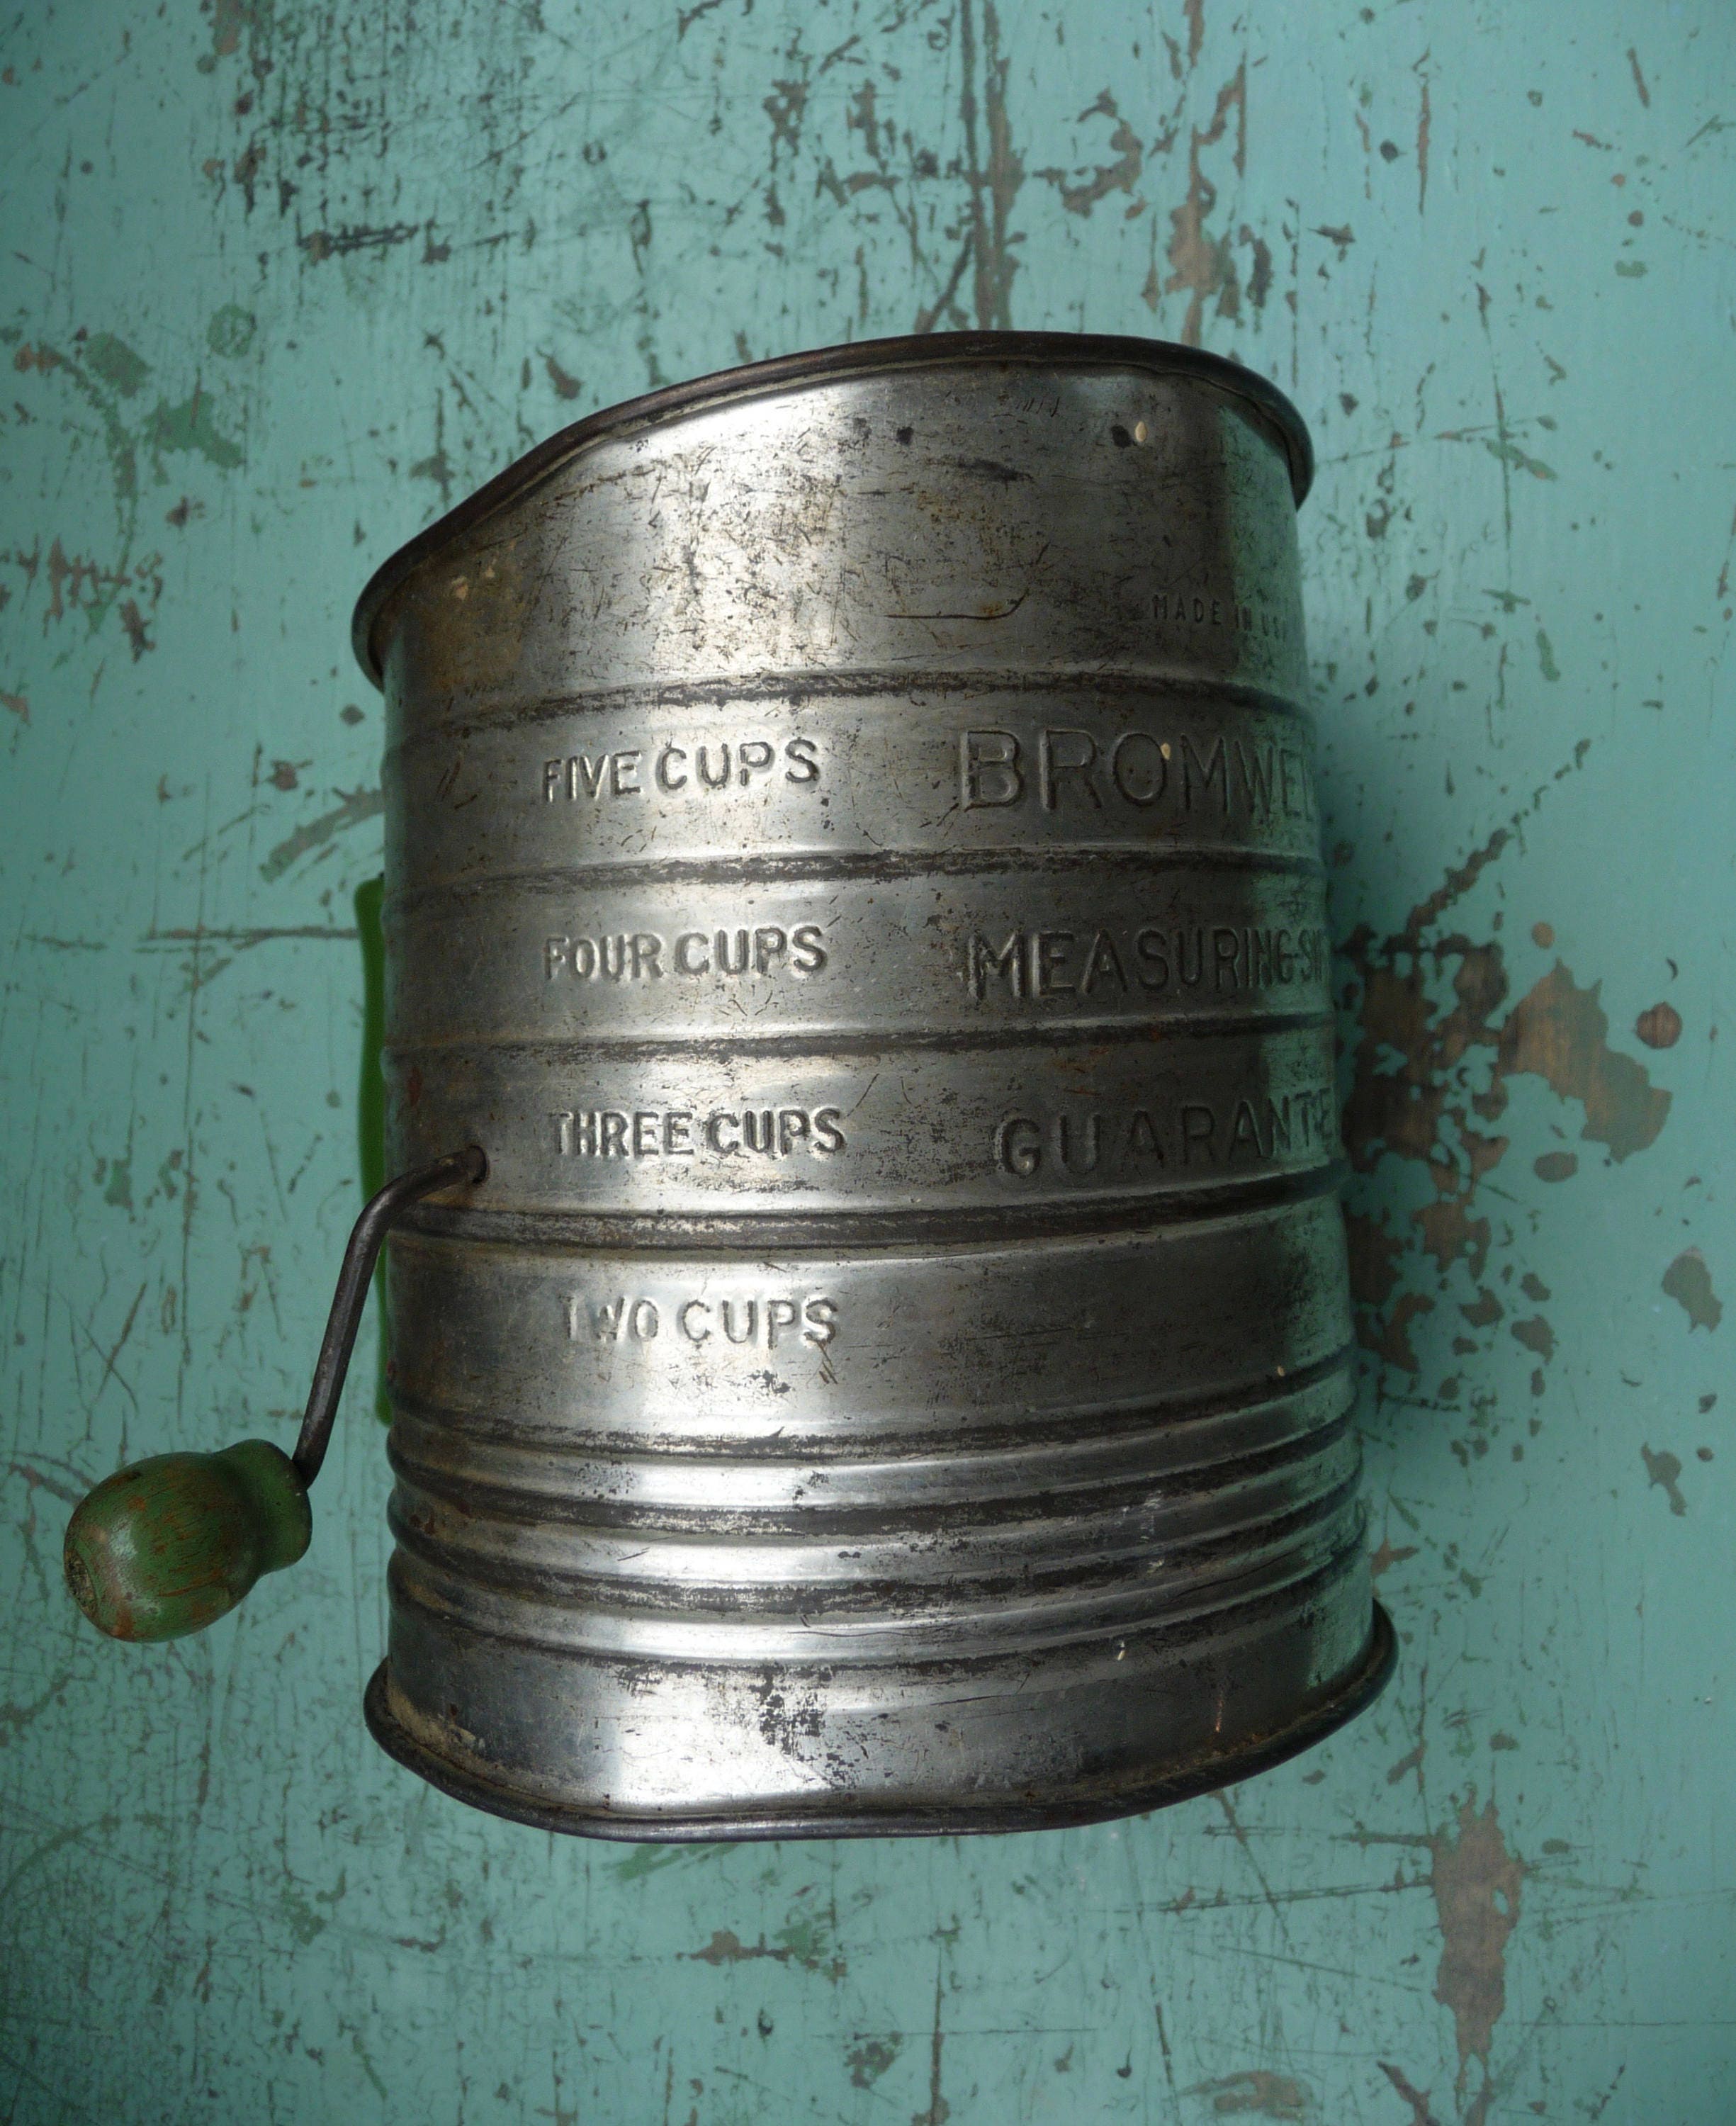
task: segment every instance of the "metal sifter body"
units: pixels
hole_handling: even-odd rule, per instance
[[[398,1166],[474,1137],[491,1172],[463,1208],[415,1213],[389,1248],[395,1377],[391,1651],[368,1698],[375,1735],[425,1775],[484,1806],[552,1825],[640,1835],[1010,1827],[1124,1812],[1235,1776],[1319,1733],[1363,1696],[1381,1661],[1361,1544],[1324,919],[1294,526],[1309,453],[1299,419],[1271,390],[1224,362],[1141,343],[1018,335],[903,341],[759,366],[620,408],[556,440],[389,565],[361,603],[357,642],[388,694],[389,1081]]]
[[[627,404],[554,437],[389,562],[361,600],[355,639],[386,696],[388,1079],[393,1170],[420,1169],[390,1242],[392,1632],[366,1714],[389,1751],[465,1801],[551,1828],[644,1839],[1017,1829],[1131,1812],[1243,1776],[1318,1739],[1380,1688],[1393,1647],[1362,1557],[1325,924],[1295,532],[1310,453],[1295,410],[1258,378],[1197,352],[1135,340],[1004,333],[889,341],[756,366]]]

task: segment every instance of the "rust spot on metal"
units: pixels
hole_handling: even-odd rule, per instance
[[[1673,1046],[1681,1037],[1683,1023],[1679,1013],[1667,1002],[1659,1002],[1640,1013],[1636,1020],[1635,1031],[1639,1040],[1653,1049],[1662,1050]]]

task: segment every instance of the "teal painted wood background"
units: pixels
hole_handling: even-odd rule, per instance
[[[1722,1],[1095,1],[236,0],[35,6],[0,29],[0,746],[5,756],[0,1401],[0,2121],[688,2126],[1266,2119],[1328,2126],[1722,2123],[1732,2109],[1732,1386],[1731,959],[1732,180],[1736,17]],[[352,1390],[307,1561],[203,1638],[148,1652],[98,1642],[58,1584],[68,1503],[125,1455],[293,1429],[340,1244],[355,1208],[361,985],[351,895],[379,867],[378,706],[348,660],[350,602],[388,550],[536,438],[600,404],[746,357],[939,324],[1154,332],[1233,352],[1296,396],[1323,460],[1302,528],[1341,966],[1375,1574],[1404,1642],[1399,1680],[1374,1713],[1312,1755],[1230,1793],[1120,1826],[1002,1840],[658,1851],[561,1843],[461,1811],[374,1750],[357,1701],[381,1646],[385,1468],[364,1383]]]

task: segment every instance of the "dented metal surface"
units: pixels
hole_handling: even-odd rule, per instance
[[[368,1698],[384,1746],[461,1798],[552,1827],[644,1837],[1005,1829],[1116,1815],[1224,1783],[1311,1741],[1366,1700],[1392,1657],[1361,1567],[1324,909],[1294,525],[1310,460],[1300,420],[1270,387],[1184,348],[1053,334],[885,342],[729,374],[596,418],[544,447],[383,569],[358,609],[356,645],[387,689],[388,1072],[394,1166],[416,1165],[436,1141],[484,1143],[490,1172],[462,1204],[422,1207],[394,1242],[392,1651]]]

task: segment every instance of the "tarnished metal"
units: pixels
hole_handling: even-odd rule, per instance
[[[1243,1775],[1325,1732],[1379,1688],[1392,1645],[1361,1561],[1325,929],[1294,524],[1310,461],[1300,418],[1272,389],[1227,362],[1152,342],[1004,333],[880,343],[734,371],[606,413],[545,445],[386,566],[357,612],[357,650],[388,695],[389,1092],[396,1166],[476,1141],[489,1172],[462,1204],[419,1207],[393,1236],[392,1638],[368,1710],[385,1747],[465,1799],[551,1826],[644,1838],[1007,1828],[1125,1812]]]

